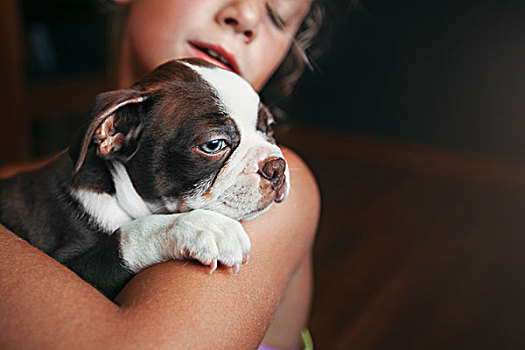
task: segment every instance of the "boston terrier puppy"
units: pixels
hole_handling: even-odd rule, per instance
[[[272,117],[249,84],[237,75],[197,59],[167,61],[128,89],[99,94],[91,108],[89,122],[70,147],[53,162],[41,169],[21,174],[0,182],[0,223],[30,243],[68,267],[107,296],[113,299],[134,274],[151,265],[171,259],[192,259],[210,267],[212,273],[219,264],[233,268],[236,274],[241,264],[247,261],[250,251],[250,241],[239,221],[252,218],[268,209],[273,203],[283,201],[289,192],[289,173],[281,151],[272,138]]]

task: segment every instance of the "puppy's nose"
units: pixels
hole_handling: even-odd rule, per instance
[[[272,158],[265,160],[260,168],[259,173],[262,177],[270,181],[271,186],[275,191],[279,191],[282,187],[285,181],[284,172],[286,168],[286,163],[284,159],[280,158]]]

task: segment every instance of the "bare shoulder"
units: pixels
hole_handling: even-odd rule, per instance
[[[282,147],[283,155],[287,161],[290,173],[291,189],[289,198],[285,202],[299,212],[313,214],[317,215],[320,208],[320,196],[318,186],[314,175],[305,162],[299,155],[289,148]]]
[[[287,161],[290,173],[290,191],[288,196],[283,202],[274,204],[269,211],[252,220],[243,223],[246,230],[252,242],[252,259],[245,269],[249,270],[253,269],[258,272],[263,269],[278,269],[272,276],[284,283],[290,278],[299,266],[309,254],[317,231],[320,209],[320,195],[317,183],[311,171],[304,161],[293,150],[282,148],[284,157]]]
[[[296,259],[300,260],[310,247],[316,232],[319,218],[320,204],[320,196],[317,183],[310,169],[297,153],[287,148],[283,148],[283,154],[287,161],[290,173],[291,188],[288,198],[284,201],[273,206],[270,211],[251,221],[244,223],[254,245],[255,254],[260,243],[263,247],[268,244],[283,245],[290,252],[291,246],[286,247],[286,244],[291,244],[298,255]],[[264,242],[259,242],[258,234],[264,235]],[[273,245],[272,250],[277,249]]]
[[[313,195],[312,200],[319,200],[319,196],[317,184],[314,176],[308,166],[302,158],[294,151],[290,149],[285,147],[281,147],[282,150],[289,167],[292,179],[292,186],[294,183],[294,181],[298,181],[300,187],[299,189],[306,190],[309,194]]]
[[[284,157],[287,161],[290,173],[291,188],[289,197],[285,202],[286,208],[295,212],[303,220],[305,215],[311,217],[305,224],[317,224],[318,217],[320,209],[320,195],[316,179],[306,163],[297,153],[287,148],[282,148]]]

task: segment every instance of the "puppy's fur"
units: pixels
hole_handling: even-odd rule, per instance
[[[250,241],[238,220],[252,218],[286,197],[289,187],[289,175],[281,151],[275,144],[271,134],[271,116],[261,104],[258,97],[249,84],[236,75],[196,59],[169,61],[129,88],[100,94],[91,108],[90,121],[70,148],[49,165],[37,171],[22,174],[0,182],[0,222],[15,233],[68,267],[109,297],[113,298],[134,274],[152,264],[171,259],[195,259],[215,270],[220,263],[238,270],[250,253]]]

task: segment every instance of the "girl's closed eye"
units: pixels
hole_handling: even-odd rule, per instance
[[[280,30],[292,33],[296,31],[300,25],[312,3],[312,0],[269,0],[265,2],[265,6],[266,14],[273,26]]]
[[[266,11],[268,16],[272,22],[277,28],[282,30],[286,28],[287,23],[286,22],[283,18],[284,17],[280,16],[276,9],[274,7],[272,3],[268,2],[266,4]]]

